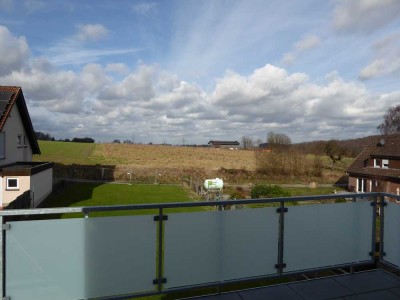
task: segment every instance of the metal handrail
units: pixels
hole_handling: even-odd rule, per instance
[[[158,204],[143,204],[121,205],[99,206],[72,207],[54,208],[41,208],[31,209],[9,210],[0,211],[0,217],[13,216],[44,215],[66,213],[82,213],[86,214],[92,212],[119,211],[153,209],[181,208],[215,206],[219,206],[245,204],[265,204],[286,202],[311,201],[329,200],[334,199],[350,198],[354,201],[360,198],[374,198],[381,196],[395,198],[400,200],[400,196],[387,193],[373,192],[371,193],[357,193],[336,194],[322,195],[304,196],[286,197],[272,198],[250,199],[227,200],[215,201],[187,202],[162,203]]]

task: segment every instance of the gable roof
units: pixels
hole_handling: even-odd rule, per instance
[[[230,146],[230,145],[234,146],[238,146],[241,144],[237,141],[214,141],[212,140],[207,144],[211,145],[209,144],[216,145],[223,145]]]
[[[14,105],[16,104],[19,112],[21,116],[22,122],[30,144],[32,149],[32,154],[41,154],[40,150],[35,134],[25,101],[22,91],[21,87],[7,86],[0,86],[0,115],[1,113],[0,122],[0,131],[2,131]]]
[[[394,134],[381,137],[376,139],[375,143],[368,146],[364,149],[346,171],[348,173],[363,175],[379,176],[384,177],[389,177],[399,179],[400,177],[400,169],[393,169],[377,168],[371,167],[369,161],[374,158],[389,158],[396,159],[400,160],[400,134]]]

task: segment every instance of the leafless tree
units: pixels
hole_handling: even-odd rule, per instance
[[[377,128],[380,132],[380,133],[385,135],[392,134],[400,133],[400,105],[398,105],[389,108],[383,117],[383,122],[377,126]]]

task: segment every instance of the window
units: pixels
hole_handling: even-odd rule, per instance
[[[24,134],[23,139],[23,146],[26,147],[27,145],[26,141],[26,137]]]
[[[20,147],[22,146],[22,134],[18,134],[17,141],[17,146]]]
[[[357,178],[357,192],[366,192],[366,179],[362,178]]]
[[[7,190],[15,190],[19,189],[19,179],[17,178],[7,178]]]
[[[387,159],[382,159],[382,168],[389,168],[389,160]]]
[[[0,132],[0,159],[5,159],[5,132]]]
[[[380,168],[381,166],[381,160],[379,159],[374,159],[374,167],[376,168]]]

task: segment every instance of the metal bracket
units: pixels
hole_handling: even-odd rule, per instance
[[[386,256],[386,254],[383,250],[381,254],[382,256]]]
[[[2,227],[3,230],[10,230],[11,226],[11,224],[3,224]]]
[[[275,268],[277,269],[281,269],[286,268],[286,263],[281,263],[283,264],[275,264]]]
[[[370,203],[371,206],[376,207],[377,206],[377,202],[375,201],[374,201]]]
[[[8,297],[3,297],[2,300],[11,300],[11,298],[7,296]]]
[[[160,221],[160,217],[161,216],[158,215],[154,216],[154,221]],[[162,215],[162,221],[164,221],[168,220],[168,215]]]
[[[161,284],[163,284],[167,283],[167,279],[165,278],[161,278]],[[154,279],[153,282],[154,285],[156,285],[160,283],[159,280],[160,279]]]
[[[285,208],[278,207],[280,208],[277,208],[276,212],[279,213],[283,212],[282,211],[282,209],[284,213],[287,212],[288,212],[288,208],[284,207]]]

